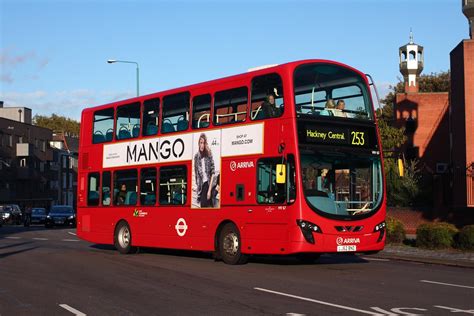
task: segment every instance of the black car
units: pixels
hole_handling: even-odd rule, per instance
[[[31,224],[44,224],[46,219],[47,214],[46,213],[46,209],[44,208],[33,208],[31,211],[31,218],[30,220]]]
[[[56,225],[61,226],[65,226],[76,227],[76,214],[72,206],[64,205],[56,205],[52,207],[45,220],[45,227],[52,227]]]
[[[2,205],[4,206],[0,206],[0,216],[2,217],[3,223],[20,224],[21,224],[22,220],[22,213],[20,207],[17,205]]]

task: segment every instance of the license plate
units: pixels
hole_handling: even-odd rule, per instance
[[[62,224],[65,222],[61,220],[57,220],[56,219],[55,224]]]
[[[341,246],[337,246],[337,252],[353,252],[357,250],[357,249],[356,245],[343,245]]]

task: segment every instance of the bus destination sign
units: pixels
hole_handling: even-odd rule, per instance
[[[374,131],[373,129],[361,127],[332,127],[317,125],[305,125],[304,128],[300,129],[300,142],[333,145],[339,145],[359,147],[375,147],[376,145]]]

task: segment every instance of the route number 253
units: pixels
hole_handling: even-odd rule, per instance
[[[351,145],[363,146],[365,143],[364,134],[366,133],[362,132],[358,132],[353,131],[351,132],[352,140]]]

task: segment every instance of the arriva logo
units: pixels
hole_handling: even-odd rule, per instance
[[[338,237],[336,240],[337,245],[352,244],[356,244],[360,243],[360,239],[358,238],[346,238]]]
[[[230,168],[232,171],[236,171],[238,169],[254,168],[254,164],[253,161],[247,161],[239,162],[231,161],[230,164]]]

